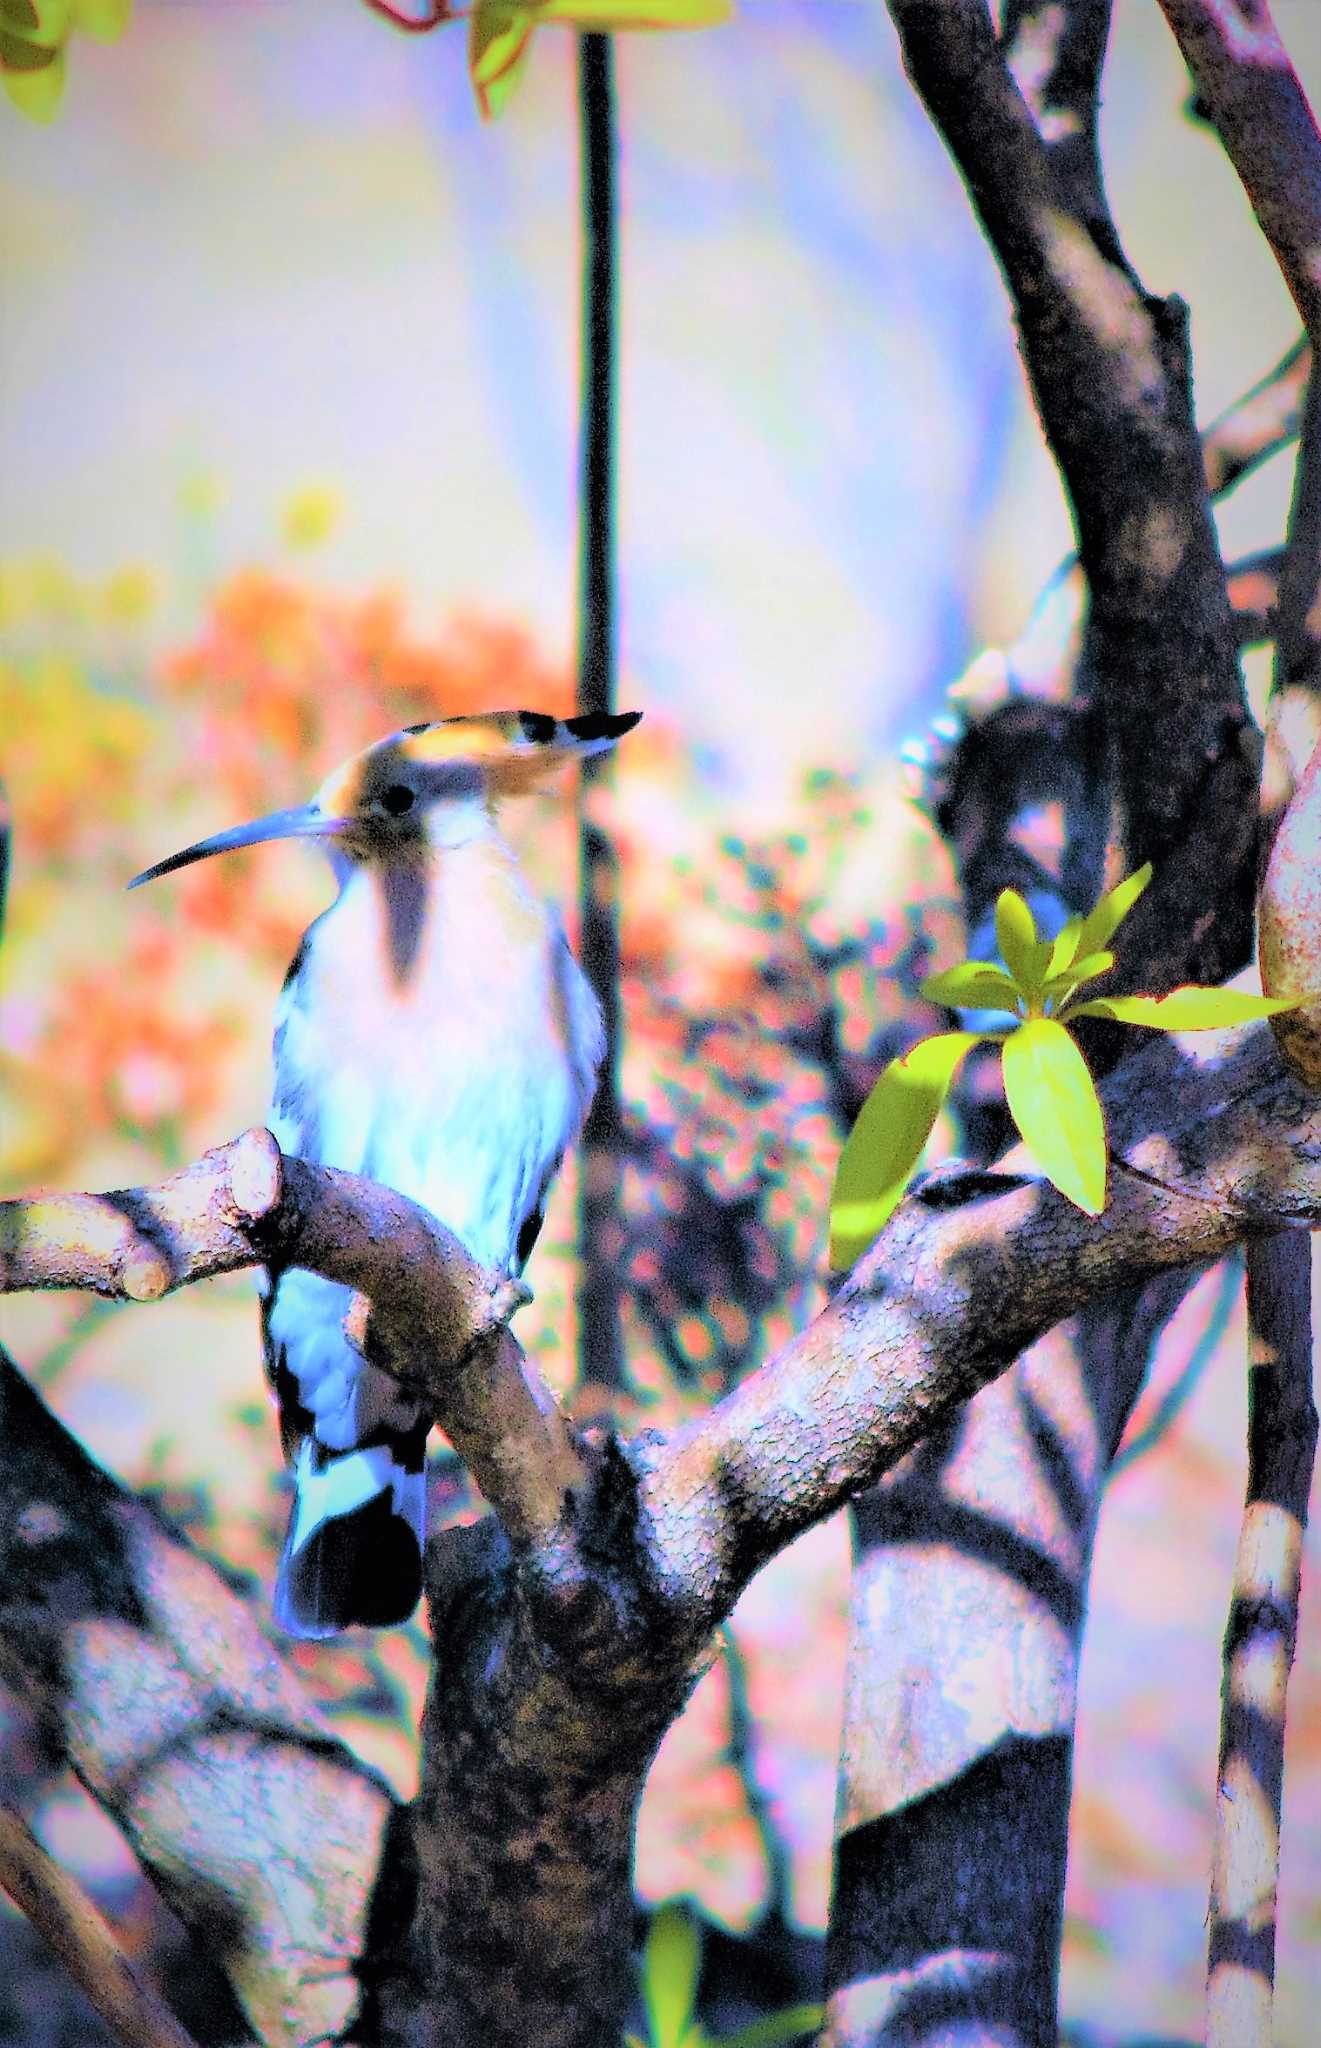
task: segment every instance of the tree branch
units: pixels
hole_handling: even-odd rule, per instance
[[[1241,558],[1227,567],[1227,582],[1238,646],[1243,649],[1275,639],[1278,628],[1278,607],[1280,574],[1284,558],[1284,550],[1276,548]]]
[[[104,1917],[75,1880],[45,1852],[16,1810],[0,1801],[0,1885],[48,1943],[110,2029],[127,2048],[198,2048],[155,1991],[138,1976]]]
[[[1291,441],[1300,432],[1303,402],[1309,379],[1312,353],[1306,337],[1300,339],[1261,381],[1238,399],[1203,431],[1201,441],[1205,481],[1211,497],[1220,497]]]
[[[0,1290],[78,1286],[140,1302],[155,1300],[183,1283],[259,1264],[301,1265],[358,1291],[345,1328],[354,1344],[425,1398],[514,1541],[552,1539],[561,1528],[567,1497],[583,1479],[582,1455],[555,1401],[504,1329],[509,1316],[526,1296],[520,1285],[485,1274],[458,1240],[429,1214],[388,1188],[281,1153],[268,1132],[253,1129],[157,1187],[0,1204]]]
[[[1272,20],[1267,0],[1161,0],[1162,8],[1195,80],[1201,112],[1214,128],[1237,173],[1300,314],[1314,355],[1321,337],[1321,139],[1307,99]],[[1268,837],[1321,733],[1321,380],[1312,377],[1304,407],[1294,496],[1279,589],[1277,658],[1263,809]]]
[[[1321,1218],[1321,1161],[1308,1151],[1321,1136],[1321,1103],[1276,1061],[1268,1030],[1216,1034],[1214,1050],[1191,1039],[1147,1047],[1116,1071],[1102,1089],[1110,1135],[1120,1157],[1106,1211],[1090,1220],[1042,1183],[954,1169],[931,1176],[905,1203],[823,1313],[773,1361],[664,1444],[643,1448],[644,1496],[662,1578],[712,1624],[723,1618],[751,1574],[793,1536],[875,1479],[1038,1336],[1098,1294],[1175,1267],[1218,1257],[1238,1240]]]
[[[1235,640],[1192,411],[1185,308],[1145,296],[1124,259],[1109,219],[1079,221],[1030,110],[996,46],[985,0],[889,0],[910,76],[954,156],[1012,294],[1034,396],[1073,511],[1091,603],[1082,668],[1102,716],[1106,765],[1125,867],[1153,860],[1157,879],[1129,926],[1126,961],[1138,987],[1169,987],[1166,933],[1174,928],[1193,934],[1191,977],[1214,982],[1237,970],[1249,952],[1258,755],[1238,669]],[[1217,917],[1206,919],[1205,876],[1222,877]]]
[[[772,1362],[660,1447],[644,1439],[645,1490],[664,1581],[706,1630],[724,1618],[746,1579],[782,1545],[875,1478],[1031,1341],[1096,1294],[1176,1266],[1212,1259],[1243,1239],[1321,1219],[1321,1167],[1314,1156],[1321,1104],[1279,1064],[1266,1026],[1153,1043],[1123,1065],[1102,1089],[1117,1171],[1104,1215],[1089,1219],[1035,1177],[1016,1178],[1016,1154],[995,1174],[953,1168],[927,1178],[820,1316]],[[517,1409],[535,1451],[509,1466],[534,1473],[534,1501],[511,1504],[518,1535],[573,1519],[561,1497],[549,1521],[550,1475],[563,1468],[570,1493],[591,1474],[549,1394],[529,1392],[528,1369],[501,1320],[510,1303],[436,1221],[394,1193],[354,1176],[279,1155],[269,1134],[250,1132],[154,1189],[0,1205],[1,1289],[83,1285],[114,1292],[151,1257],[152,1292],[279,1256],[359,1289],[379,1289],[389,1304],[366,1323],[379,1362],[459,1418],[499,1496],[501,1459],[491,1453]],[[497,1368],[510,1381],[495,1404],[472,1389],[468,1355],[498,1333]],[[283,1186],[249,1174],[254,1159],[282,1168]],[[256,1218],[246,1205],[270,1194],[271,1207]]]
[[[617,359],[617,298],[616,157],[612,39],[604,33],[579,36],[578,53],[582,236],[577,711],[586,716],[613,713],[616,695],[615,466]],[[605,1033],[605,1055],[579,1147],[579,1357],[584,1380],[618,1388],[623,1374],[620,1274],[622,1175],[622,1122],[618,1091],[620,1035],[619,863],[614,846],[593,812],[592,791],[614,773],[613,755],[603,753],[584,762],[580,823],[580,950],[584,969],[601,1004]]]
[[[1295,1229],[1249,1248],[1249,1475],[1224,1652],[1224,1685],[1210,1910],[1207,2000],[1207,2048],[1270,2048],[1286,1690],[1296,1637],[1302,1546],[1319,1424],[1311,1392],[1310,1240]]]
[[[88,1790],[123,1831],[136,1855],[199,1943],[227,1972],[265,2048],[308,2048],[340,2031],[359,2004],[357,1969],[392,1802],[387,1792],[337,1741],[220,1575],[91,1462],[0,1352],[0,1669]]]
[[[1099,84],[1110,26],[1111,0],[1004,0],[999,47],[1029,111],[1053,173],[1058,192],[1070,215],[1123,261],[1109,216],[1098,150]]]
[[[1321,144],[1308,102],[1272,19],[1267,0],[1160,0],[1161,7],[1194,79],[1201,113],[1214,127],[1241,180],[1258,221],[1278,263],[1314,348],[1321,337],[1321,273],[1316,254],[1321,235]]]

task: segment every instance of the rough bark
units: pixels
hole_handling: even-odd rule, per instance
[[[1307,1233],[1291,1231],[1249,1247],[1248,1296],[1250,1330],[1248,1480],[1224,1650],[1224,1684],[1216,1801],[1217,1820],[1209,1912],[1207,2048],[1270,2048],[1286,1693],[1296,1636],[1302,1550],[1319,1423],[1312,1395],[1311,1246]]]
[[[6,1681],[38,1716],[54,1753],[64,1755],[90,1793],[119,1825],[144,1867],[200,1945],[227,1973],[260,2040],[274,2048],[323,2040],[344,2025],[359,2003],[356,1968],[390,1800],[385,1788],[335,1739],[234,1591],[153,1513],[98,1470],[0,1353],[0,1661]]]

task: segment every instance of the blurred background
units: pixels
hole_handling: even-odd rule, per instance
[[[567,709],[573,694],[579,255],[574,37],[547,27],[504,119],[478,122],[458,30],[406,39],[352,0],[141,0],[121,44],[73,47],[65,108],[48,130],[0,108],[0,762],[15,814],[0,1037],[2,1192],[144,1181],[264,1116],[273,1001],[299,933],[330,893],[314,854],[288,844],[199,868],[128,898],[127,877],[194,836],[306,798],[340,757],[408,720],[515,704]],[[664,1428],[768,1354],[820,1301],[827,1196],[842,1132],[884,1059],[926,1022],[915,982],[961,950],[954,881],[899,762],[979,649],[1013,639],[1070,543],[1066,508],[1027,400],[1006,300],[961,188],[906,82],[880,0],[746,0],[728,29],[615,40],[620,138],[619,703],[647,712],[595,803],[622,857],[627,1168],[620,1247],[627,1367],[617,1388],[583,1386],[575,1365],[572,1174],[566,1175],[533,1266],[522,1332],[576,1412]],[[1221,1638],[1242,1492],[1244,1400],[1238,1273],[1203,1278],[1171,1329],[1103,1512],[1082,1685],[1062,2010],[1078,2043],[1193,2040],[1199,2033]],[[715,1968],[734,1937],[792,1992],[810,1980],[827,1906],[848,1539],[840,1521],[814,1532],[759,1579],[654,1771],[638,1838],[639,1901],[686,1901]],[[58,1297],[0,1303],[3,1339],[95,1456],[161,1502],[266,1605],[287,1503],[248,1283],[234,1280],[132,1311]],[[1117,0],[1102,135],[1114,215],[1145,286],[1191,302],[1199,415],[1209,419],[1266,371],[1295,338],[1294,313],[1218,145],[1182,114],[1187,84],[1153,0]],[[1312,1562],[1290,1700],[1278,2000],[1281,2048],[1312,2040],[1321,1981],[1321,1599]],[[4,1783],[138,1946],[162,1957],[163,1923],[115,1837],[1,1696]],[[421,1623],[362,1643],[292,1652],[348,1738],[408,1793],[427,1648]],[[100,2040],[24,1926],[0,1898],[0,2042]],[[510,814],[542,885],[574,914],[576,833],[570,789]],[[1279,540],[1290,488],[1288,457],[1269,464],[1220,508],[1227,558]],[[1275,14],[1314,101],[1321,100],[1321,7],[1275,0]],[[461,1469],[441,1455],[433,1478],[438,1516],[476,1514]]]

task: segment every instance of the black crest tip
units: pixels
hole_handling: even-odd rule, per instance
[[[567,729],[577,740],[586,741],[617,739],[637,725],[643,715],[639,710],[615,714],[597,712],[578,715],[565,721]]]

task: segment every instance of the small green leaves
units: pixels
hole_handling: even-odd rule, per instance
[[[927,978],[920,984],[920,994],[928,1000],[951,1008],[982,1008],[1013,1009],[1020,999],[1020,988],[1010,975],[995,964],[969,960]]]
[[[997,944],[1008,971],[1025,994],[1039,986],[1040,975],[1044,962],[1038,965],[1039,945],[1034,918],[1024,898],[1014,889],[1004,889],[996,901],[995,926]]]
[[[524,72],[534,28],[556,22],[583,31],[606,32],[700,28],[722,24],[732,15],[732,0],[473,0],[469,24],[469,71],[482,119],[493,119],[501,113]]]
[[[1002,1060],[1006,1099],[1016,1125],[1047,1178],[1069,1199],[1089,1214],[1099,1214],[1106,1197],[1106,1149],[1102,1111],[1086,1061],[1066,1028],[1057,1019],[1031,1018],[1005,1039]]]
[[[681,2048],[692,2032],[700,1958],[700,1936],[691,1914],[672,1904],[661,1909],[653,1918],[644,1946],[642,1962],[642,1992],[649,2030],[648,2048]]]
[[[37,125],[48,125],[53,121],[63,97],[66,78],[65,52],[63,47],[50,50],[6,36],[0,31],[0,85],[16,109]],[[10,44],[20,44],[16,54]]]
[[[1068,1020],[1093,1015],[1122,1023],[1169,1031],[1218,1029],[1277,1014],[1297,1006],[1296,999],[1271,998],[1229,988],[1185,985],[1163,996],[1135,995],[1096,998],[1068,1007]]]
[[[884,1070],[868,1097],[845,1144],[837,1171],[830,1212],[830,1262],[837,1270],[851,1266],[881,1230],[904,1193],[965,1055],[982,1037],[995,1035],[953,1031],[922,1040]]]
[[[714,2040],[696,2018],[696,1998],[700,1968],[700,1933],[692,1916],[678,1905],[668,1905],[654,1916],[643,1950],[641,1974],[643,2000],[649,2029],[646,2041],[631,2031],[624,2036],[626,2048],[781,2048],[819,2030],[823,2016],[822,2006],[803,2004],[759,2017],[730,2035]]]
[[[823,2023],[824,2009],[820,2004],[801,2004],[754,2020],[731,2035],[721,2037],[711,2048],[778,2048],[817,2033]]]
[[[1083,955],[1103,949],[1145,890],[1152,878],[1153,866],[1149,863],[1122,880],[1101,898],[1083,922],[1078,943],[1078,952]]]
[[[469,26],[469,74],[482,118],[488,120],[498,117],[520,80],[529,54],[534,24],[526,7],[487,4],[474,7]]]
[[[1003,1043],[1003,1078],[1010,1113],[1043,1172],[1058,1190],[1088,1214],[1100,1213],[1106,1193],[1106,1147],[1102,1109],[1086,1063],[1067,1027],[1080,1018],[1093,1017],[1162,1030],[1215,1029],[1271,1016],[1297,1006],[1292,1002],[1221,988],[1184,987],[1162,997],[1137,994],[1075,999],[1081,985],[1111,971],[1116,961],[1107,944],[1148,885],[1153,872],[1149,863],[1107,892],[1088,915],[1071,917],[1052,941],[1039,938],[1031,907],[1015,889],[1001,891],[995,910],[996,939],[1006,966],[969,959],[922,982],[923,997],[952,1009],[1014,1011],[1023,1021],[1011,1031],[945,1033],[921,1042],[881,1073],[843,1149],[831,1202],[829,1259],[836,1269],[852,1264],[875,1238],[900,1201],[967,1050],[981,1038]]]

